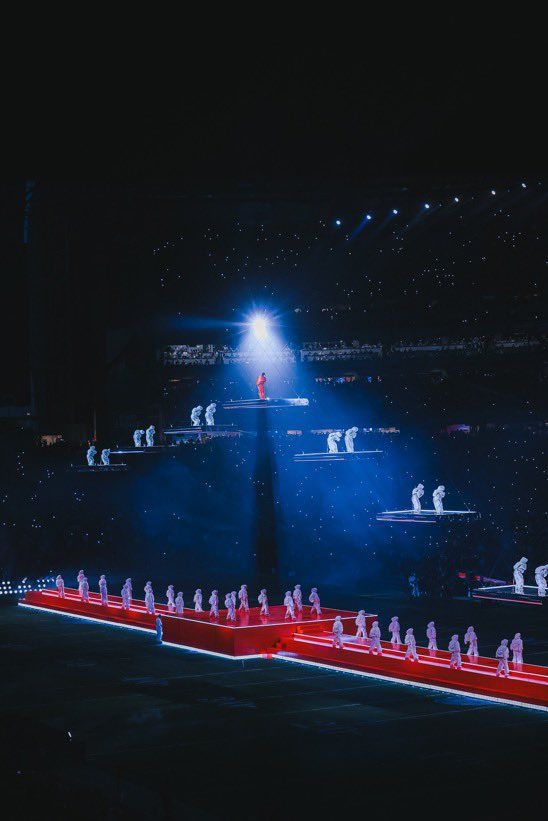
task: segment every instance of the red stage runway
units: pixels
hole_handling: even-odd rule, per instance
[[[273,657],[289,662],[314,665],[409,685],[465,694],[474,697],[544,710],[548,710],[548,668],[531,665],[510,665],[510,678],[495,677],[497,663],[493,658],[480,657],[472,660],[463,654],[461,671],[449,668],[449,653],[418,648],[419,662],[404,660],[405,647],[382,642],[383,654],[379,656],[368,653],[368,642],[355,639],[355,612],[322,608],[322,618],[309,617],[310,608],[306,607],[305,617],[294,621],[284,619],[285,606],[270,607],[270,617],[261,617],[258,608],[253,608],[234,624],[226,624],[226,611],[220,611],[220,619],[211,619],[207,613],[198,614],[189,609],[180,615],[168,612],[166,605],[156,605],[156,611],[162,614],[164,644],[220,655],[228,658]],[[144,630],[152,633],[155,629],[155,616],[147,614],[143,601],[134,600],[130,611],[122,610],[120,597],[110,596],[108,606],[101,605],[99,594],[91,593],[89,603],[81,602],[76,590],[66,589],[66,598],[62,599],[53,590],[29,591],[20,606],[64,613],[69,616],[100,621],[126,628]],[[332,647],[330,629],[336,615],[342,616],[345,633],[342,650]],[[367,617],[367,631],[376,617],[370,613]]]

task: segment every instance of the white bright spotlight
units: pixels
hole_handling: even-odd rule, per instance
[[[261,340],[266,338],[268,334],[268,320],[266,316],[262,315],[255,315],[250,322],[251,329],[253,333],[256,338]]]

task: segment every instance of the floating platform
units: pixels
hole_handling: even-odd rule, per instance
[[[472,590],[472,597],[482,602],[490,602],[502,604],[511,604],[537,606],[542,606],[548,602],[548,597],[539,597],[537,585],[524,585],[524,592],[516,594],[515,589],[513,584],[504,584],[476,588]]]
[[[310,616],[310,608],[306,607],[304,617],[295,621],[285,619],[285,606],[272,606],[269,617],[261,617],[258,608],[253,608],[235,623],[226,623],[226,611],[221,610],[219,619],[211,619],[208,613],[198,614],[189,609],[180,615],[168,612],[166,605],[156,605],[156,610],[162,615],[163,643],[176,648],[208,653],[230,659],[261,657],[324,668],[399,684],[464,695],[484,700],[548,711],[548,667],[509,663],[510,675],[506,678],[496,676],[497,660],[485,657],[471,658],[462,654],[462,670],[450,669],[450,654],[445,651],[431,651],[417,646],[418,661],[405,660],[405,646],[382,642],[382,655],[370,654],[368,640],[354,638],[356,612],[324,608],[320,618]],[[66,589],[66,598],[59,598],[56,591],[47,590],[27,591],[19,606],[117,626],[126,629],[141,630],[151,634],[155,633],[155,616],[147,613],[142,600],[134,600],[130,611],[122,610],[120,597],[109,596],[108,605],[102,605],[98,593],[90,593],[90,602],[81,602],[76,590]],[[344,630],[342,650],[332,646],[331,626],[336,615],[341,615]],[[369,613],[366,618],[368,632],[377,616]]]
[[[312,453],[296,453],[293,457],[293,462],[341,462],[345,461],[349,462],[357,460],[378,457],[384,452],[381,450],[366,450],[350,452],[342,451],[335,453],[324,452]]]
[[[283,398],[279,399],[267,399],[263,400],[257,399],[230,401],[222,404],[223,410],[270,409],[279,409],[291,407],[305,407],[309,405],[309,400],[306,398]]]
[[[171,445],[159,445],[153,446],[134,447],[126,449],[111,450],[111,456],[116,455],[131,455],[146,454],[151,455],[165,452],[169,450],[174,446]]]
[[[106,466],[107,465],[97,465],[93,466],[85,465],[78,465],[70,468],[71,471],[79,473],[91,473],[95,474],[102,473],[124,472],[128,470],[128,465],[124,463],[117,463]]]
[[[210,426],[204,425],[202,426],[175,427],[166,429],[162,432],[165,436],[184,439],[190,437],[205,435],[213,437],[241,436],[244,432],[233,425],[218,425]]]
[[[445,510],[441,513],[438,513],[434,510],[423,509],[420,513],[415,513],[411,510],[387,511],[376,514],[376,520],[380,522],[405,523],[420,524],[435,524],[443,521],[449,523],[462,523],[476,520],[480,518],[480,514],[475,511],[469,510],[455,511],[457,510]]]

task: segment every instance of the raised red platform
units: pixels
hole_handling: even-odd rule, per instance
[[[290,662],[333,668],[342,671],[410,685],[466,694],[475,697],[544,710],[548,710],[548,668],[527,664],[510,666],[509,678],[496,677],[497,660],[484,657],[470,659],[463,654],[461,671],[449,667],[449,653],[418,648],[419,662],[404,660],[405,647],[382,642],[383,654],[379,656],[368,653],[368,642],[355,639],[355,612],[322,608],[322,618],[310,617],[308,606],[303,618],[293,621],[284,619],[284,606],[273,606],[269,617],[261,617],[258,608],[254,608],[234,624],[226,623],[226,611],[220,611],[220,619],[211,619],[207,613],[198,614],[189,609],[180,615],[169,613],[165,605],[157,605],[156,610],[162,615],[164,644],[222,655],[229,658],[273,657]],[[81,602],[76,590],[66,590],[66,599],[59,598],[55,590],[28,591],[20,606],[62,613],[70,616],[151,632],[155,631],[155,616],[146,613],[144,602],[135,600],[130,611],[122,610],[120,597],[110,595],[108,606],[101,605],[99,594],[90,593],[90,603]],[[331,626],[336,615],[342,616],[345,633],[342,650],[332,647]],[[375,616],[370,614],[366,617],[368,631]]]

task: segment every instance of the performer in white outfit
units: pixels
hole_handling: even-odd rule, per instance
[[[122,602],[122,609],[126,610],[130,610],[131,602],[131,596],[130,591],[128,588],[127,583],[125,583],[122,588],[121,592]]]
[[[327,440],[328,452],[331,453],[338,453],[338,444],[342,437],[342,431],[335,431],[328,434]]]
[[[107,607],[108,603],[108,596],[107,583],[105,575],[101,575],[99,581],[99,590],[101,598],[101,604]]]
[[[191,412],[191,416],[192,426],[200,426],[201,424],[200,416],[203,409],[202,405],[197,405],[199,406],[194,407]]]
[[[433,503],[436,514],[440,514],[444,512],[443,503],[443,499],[445,496],[445,486],[441,485],[434,490],[433,495]]]
[[[473,626],[470,626],[467,631],[464,637],[464,641],[468,646],[467,655],[471,657],[479,657],[478,646],[478,638],[476,634]]]
[[[401,633],[399,621],[398,617],[392,617],[391,621],[389,625],[388,630],[391,634],[391,643],[401,645]]]
[[[368,651],[370,654],[375,650],[377,654],[382,655],[381,633],[378,621],[374,621],[370,630],[369,635],[369,642],[370,640]]]
[[[413,628],[409,628],[406,633],[405,637],[404,642],[407,648],[405,655],[405,660],[409,659],[412,661],[419,661],[416,648],[416,640],[413,632]]]
[[[299,616],[302,615],[302,594],[301,585],[297,584],[294,588],[293,595],[294,602],[295,604],[295,608],[296,612]]]
[[[134,431],[133,438],[135,447],[138,448],[142,447],[142,438],[145,434],[145,431],[141,429],[137,429]]]
[[[521,638],[521,633],[516,633],[513,640],[510,644],[510,648],[513,654],[512,661],[515,664],[523,664],[523,642]]]
[[[174,587],[171,583],[167,589],[166,594],[168,611],[172,613],[175,609],[175,594]]]
[[[414,513],[420,513],[422,508],[420,500],[424,494],[424,485],[420,482],[412,491],[412,495],[411,499]]]
[[[145,602],[147,613],[151,614],[155,614],[155,601],[152,586],[150,581],[147,581],[144,589],[145,595]]]
[[[129,597],[129,606],[131,606],[132,592],[132,580],[133,579],[130,578],[126,579],[125,585],[128,591]]]
[[[111,450],[107,448],[106,448],[101,451],[101,464],[104,466],[109,466],[110,464],[110,456]]]
[[[537,592],[539,597],[546,597],[547,583],[546,579],[548,574],[548,565],[541,565],[535,569],[535,581],[537,585]]]
[[[249,604],[247,586],[248,585],[242,584],[238,593],[238,598],[240,603],[239,607],[239,611],[243,611],[247,613],[249,610]]]
[[[198,588],[195,592],[193,599],[195,606],[195,612],[200,612],[198,613],[204,612],[202,608],[202,603],[203,601],[202,590]]]
[[[210,617],[217,618],[219,617],[219,599],[217,590],[213,590],[209,599],[210,609]]]
[[[227,610],[227,614],[226,619],[227,621],[236,622],[236,617],[235,604],[233,599],[231,593],[227,593],[225,597],[225,606]]]
[[[317,616],[321,616],[321,609],[320,598],[318,594],[317,588],[313,587],[311,591],[309,598],[309,602],[312,604],[311,608],[310,615],[311,617],[315,612]]]
[[[155,427],[154,425],[150,425],[148,429],[147,427],[146,434],[146,441],[147,447],[154,447]]]
[[[461,650],[460,643],[458,639],[458,635],[453,635],[449,644],[448,649],[451,654],[450,659],[450,668],[461,669],[462,665],[461,654]]]
[[[266,589],[262,589],[258,597],[258,601],[261,606],[260,615],[263,616],[269,616],[269,609],[267,593]]]
[[[430,621],[427,626],[426,634],[428,641],[428,650],[437,651],[437,635],[434,621]]]
[[[519,561],[515,563],[513,567],[514,593],[523,595],[524,591],[524,573],[526,572],[528,559],[526,557],[522,557]]]
[[[339,649],[343,649],[343,642],[342,638],[343,632],[343,625],[340,616],[336,616],[332,629],[333,641],[333,647],[337,647]]]
[[[88,578],[84,577],[81,584],[81,595],[82,601],[87,602],[89,602],[89,587]]]
[[[95,466],[95,457],[97,453],[97,450],[94,445],[90,446],[86,453],[86,455],[88,466]]]
[[[65,590],[64,581],[61,575],[57,575],[55,583],[57,588],[59,598],[65,598]]]
[[[85,574],[83,570],[80,570],[77,576],[78,590],[78,592],[81,598],[82,588],[82,583],[85,578]]]
[[[184,614],[184,602],[183,593],[179,590],[175,599],[175,612],[178,614]]]
[[[345,435],[345,443],[346,451],[350,453],[354,453],[354,440],[357,436],[358,432],[358,427],[354,426],[346,430]]]
[[[509,676],[509,671],[508,660],[509,656],[508,639],[503,639],[495,654],[495,658],[498,659],[498,664],[496,672],[497,677],[502,674],[504,678]]]
[[[355,623],[357,628],[356,637],[358,640],[359,638],[366,639],[368,638],[366,624],[366,615],[364,610],[360,610],[355,621]]]
[[[295,614],[295,607],[293,597],[290,591],[286,591],[284,599],[284,605],[286,608],[285,619],[290,618],[294,621],[296,617]]]
[[[207,426],[214,426],[215,422],[214,421],[214,416],[217,407],[216,403],[212,402],[206,407],[205,412],[205,420]]]

